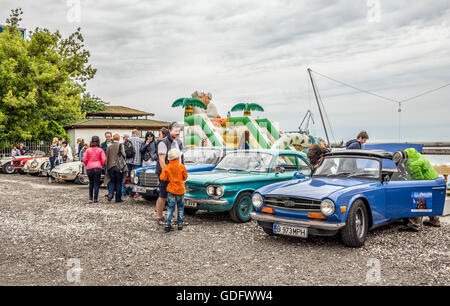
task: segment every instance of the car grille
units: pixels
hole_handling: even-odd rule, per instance
[[[159,182],[157,174],[153,173],[147,173],[143,172],[145,173],[141,173],[139,177],[139,183],[144,186],[149,187],[155,187],[159,186]]]
[[[265,199],[266,206],[276,208],[280,208],[289,210],[302,211],[320,211],[320,207],[321,201],[319,200],[315,200],[304,198],[291,197],[277,196],[266,196]]]
[[[22,162],[20,161],[13,161],[13,165],[22,165]]]

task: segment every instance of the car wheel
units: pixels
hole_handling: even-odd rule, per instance
[[[273,236],[274,235],[273,230],[273,228],[262,227],[264,232],[270,236]]]
[[[76,180],[75,178],[75,182],[81,185],[88,185],[89,183],[89,178],[87,176],[81,175],[77,175]]]
[[[147,201],[154,201],[159,197],[155,196],[150,196],[142,195],[142,199],[143,198]]]
[[[17,170],[12,166],[11,162],[7,162],[9,163],[4,164],[2,168],[3,172],[3,173],[8,174],[12,174]]]
[[[184,210],[184,214],[187,215],[195,215],[197,213],[198,209],[194,208],[186,208],[185,206]]]
[[[368,230],[368,215],[366,207],[362,200],[356,200],[351,207],[348,214],[347,221],[345,227],[341,231],[341,238],[344,245],[350,247],[361,247],[364,243],[366,239]]]
[[[247,222],[251,220],[251,218],[250,214],[253,210],[252,200],[251,197],[251,193],[249,192],[245,192],[241,194],[236,198],[236,199],[232,209],[230,211],[230,216],[233,221],[240,223]]]

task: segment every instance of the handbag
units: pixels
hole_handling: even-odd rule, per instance
[[[123,173],[127,171],[128,170],[127,168],[126,161],[122,154],[120,153],[122,152],[121,148],[122,144],[119,144],[118,159],[117,158],[116,166],[120,173]]]

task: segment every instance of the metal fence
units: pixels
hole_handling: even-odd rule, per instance
[[[29,151],[41,151],[47,154],[49,151],[51,144],[51,142],[43,141],[26,141],[24,142],[19,142],[24,144],[25,148]],[[12,155],[11,154],[11,149],[12,151],[14,145],[19,145],[19,143],[11,143],[4,149],[0,150],[0,157],[4,157]]]

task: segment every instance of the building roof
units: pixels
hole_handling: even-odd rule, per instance
[[[86,115],[91,116],[122,116],[126,117],[147,116],[154,116],[154,114],[122,106],[106,106],[105,110],[100,111],[90,112]]]
[[[80,122],[65,126],[64,128],[68,129],[85,128],[108,128],[139,129],[159,129],[163,127],[168,127],[170,124],[170,122],[160,121],[145,119],[113,119],[93,118],[89,118]]]

